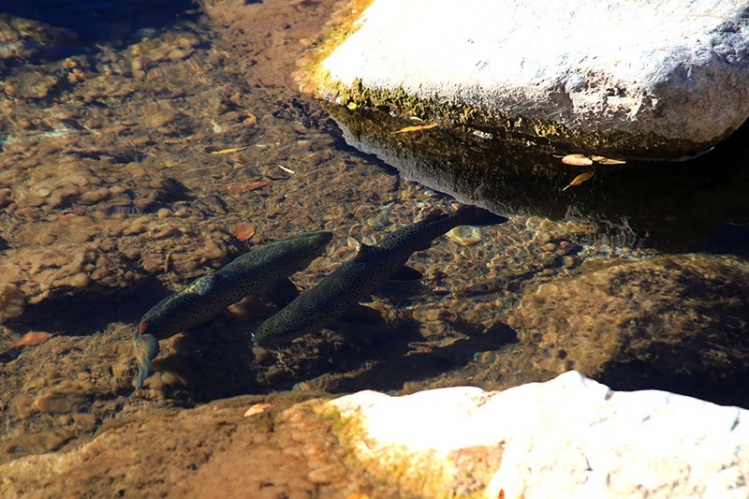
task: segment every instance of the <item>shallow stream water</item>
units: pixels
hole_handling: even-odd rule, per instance
[[[333,2],[226,2],[207,2],[201,10],[186,2],[128,3],[100,1],[78,10],[63,2],[18,6],[4,12],[0,96],[0,283],[4,310],[0,341],[3,460],[29,453],[55,450],[96,432],[105,423],[172,406],[188,406],[232,395],[290,390],[322,390],[331,393],[373,389],[404,393],[426,388],[470,384],[493,390],[544,379],[574,367],[622,388],[667,388],[724,402],[746,404],[746,369],[736,361],[747,352],[745,303],[735,293],[746,295],[747,149],[737,141],[688,165],[599,171],[591,181],[561,193],[577,172],[572,168],[534,168],[560,161],[548,146],[474,149],[485,161],[478,165],[444,137],[455,156],[433,157],[375,147],[360,130],[290,88],[287,78],[302,50],[322,28]],[[250,334],[273,310],[269,303],[248,302],[195,331],[167,339],[145,389],[131,396],[135,371],[131,337],[142,315],[162,298],[255,245],[311,230],[330,229],[335,237],[324,255],[292,279],[303,291],[355,254],[358,243],[375,244],[384,233],[414,222],[437,207],[450,211],[458,205],[453,197],[487,206],[512,218],[504,225],[459,231],[414,254],[409,263],[424,275],[419,282],[389,286],[369,302],[381,319],[367,325],[341,323],[275,351],[250,348]],[[388,116],[376,117],[371,128],[400,126]],[[643,346],[631,339],[664,332],[669,334]],[[47,22],[60,31],[22,21],[21,17]],[[703,353],[719,359],[701,370]],[[627,330],[626,342],[606,335]]]

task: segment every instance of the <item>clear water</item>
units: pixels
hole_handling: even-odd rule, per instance
[[[232,13],[219,6],[207,17],[188,3],[100,2],[3,3],[4,14],[41,20],[74,33],[54,41],[30,34],[24,22],[9,30],[3,47],[0,140],[0,290],[6,316],[0,328],[0,374],[5,442],[15,442],[0,460],[65,444],[40,437],[41,448],[22,443],[27,435],[46,435],[52,427],[67,428],[74,437],[94,432],[66,416],[84,411],[100,422],[173,405],[189,405],[238,394],[318,389],[334,392],[376,389],[400,393],[433,387],[469,384],[497,390],[577,368],[621,389],[665,388],[728,403],[747,404],[745,385],[747,266],[747,181],[745,131],[714,153],[685,164],[600,171],[585,185],[562,191],[578,171],[561,165],[553,150],[514,143],[482,145],[465,138],[472,154],[438,130],[425,135],[450,146],[441,160],[418,149],[389,148],[371,137],[378,127],[389,132],[404,126],[390,117],[360,112],[353,121],[297,94],[287,83],[303,39],[321,28],[328,3],[253,2]],[[376,321],[344,320],[275,351],[251,349],[251,333],[274,309],[260,299],[243,304],[206,325],[163,341],[154,374],[143,391],[130,398],[135,370],[131,339],[142,315],[159,300],[256,245],[305,231],[327,229],[335,235],[326,253],[292,279],[303,292],[355,254],[359,243],[377,244],[384,233],[412,223],[435,209],[454,210],[457,199],[482,204],[512,217],[507,224],[479,229],[481,241],[472,245],[462,237],[436,239],[428,250],[415,252],[408,264],[424,275],[419,281],[386,286],[366,304],[376,312]],[[36,346],[22,346],[27,332],[50,332],[55,336]]]

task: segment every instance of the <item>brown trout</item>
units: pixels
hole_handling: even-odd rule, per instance
[[[432,240],[443,235],[454,227],[462,225],[493,225],[507,222],[507,218],[473,206],[465,206],[451,214],[441,213],[386,235],[377,246],[362,245],[355,259],[341,265],[316,285],[296,298],[284,308],[261,324],[252,337],[258,346],[274,346],[306,333],[315,332],[336,321],[361,300],[370,295],[383,285],[404,266],[409,257],[416,251],[427,249]]]
[[[247,296],[262,294],[273,286],[286,281],[289,276],[305,268],[316,258],[320,256],[332,238],[332,232],[316,231],[299,235],[263,245],[239,257],[217,271],[211,271],[191,283],[184,289],[164,299],[148,311],[142,318],[134,339],[134,353],[137,361],[138,371],[136,382],[136,390],[140,389],[144,381],[153,371],[151,362],[159,353],[158,339],[163,339],[206,323],[230,306]]]

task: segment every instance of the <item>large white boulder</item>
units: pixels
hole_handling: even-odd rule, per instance
[[[613,150],[636,156],[679,156],[703,152],[740,126],[749,117],[749,3],[718,0],[661,0],[624,2],[613,0],[407,0],[375,0],[354,25],[355,31],[310,73],[318,94],[343,103],[360,101],[391,106],[398,112],[423,114],[423,118],[451,118],[521,131],[589,149]]]
[[[446,496],[474,494],[490,498],[516,498],[687,497],[744,498],[749,496],[749,411],[734,407],[724,407],[689,397],[659,391],[615,392],[573,370],[545,383],[533,383],[500,392],[488,392],[468,387],[439,389],[397,398],[367,390],[332,401],[346,423],[342,429],[356,456],[371,469],[406,487],[415,484],[419,494]]]

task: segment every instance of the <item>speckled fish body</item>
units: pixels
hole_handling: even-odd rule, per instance
[[[306,333],[315,332],[339,319],[349,309],[362,299],[370,295],[383,285],[402,268],[413,253],[427,248],[431,241],[459,225],[492,225],[506,222],[507,218],[489,212],[480,208],[466,206],[451,214],[441,214],[390,233],[376,246],[362,246],[354,259],[341,265],[312,288],[295,299],[280,311],[262,323],[253,336],[255,343],[261,346],[274,346]]]
[[[241,256],[217,271],[211,271],[191,283],[184,289],[164,299],[148,311],[143,317],[135,337],[135,354],[139,370],[137,388],[152,370],[150,362],[158,353],[158,339],[163,339],[180,332],[188,330],[210,321],[229,306],[250,295],[262,294],[264,290],[306,267],[321,254],[332,238],[332,233],[325,231],[315,231],[263,245]]]

